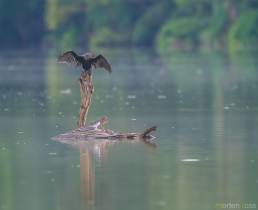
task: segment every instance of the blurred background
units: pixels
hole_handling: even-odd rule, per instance
[[[258,39],[258,2],[255,0],[227,0],[223,1],[217,0],[201,0],[197,1],[191,0],[143,0],[139,1],[135,0],[76,0],[72,1],[68,0],[25,0],[21,2],[14,0],[0,0],[0,28],[5,29],[0,31],[0,47],[11,47],[60,46],[64,48],[98,46],[124,46],[151,47],[160,51],[175,49],[220,48],[224,48],[234,51],[248,47],[253,48],[257,47]]]
[[[258,93],[258,0],[253,0],[0,0],[0,210],[133,210],[213,210],[227,208],[227,204],[232,203],[239,209],[255,209],[258,205]],[[75,128],[80,104],[80,96],[78,80],[81,70],[70,65],[56,63],[57,56],[71,48],[79,54],[88,51],[104,55],[112,65],[113,72],[110,76],[103,70],[95,70],[93,76],[94,92],[87,122],[92,122],[105,115],[110,119],[107,128],[117,131],[128,132],[140,131],[156,124],[159,129],[155,132],[157,148],[150,147],[142,142],[120,142],[116,144],[101,141],[95,144],[75,145],[68,145],[53,141],[51,137]]]

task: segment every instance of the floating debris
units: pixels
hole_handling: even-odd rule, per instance
[[[128,95],[127,98],[130,99],[136,99],[136,95]]]
[[[132,121],[136,121],[136,118],[131,118]]]
[[[60,91],[61,94],[68,95],[72,93],[71,89],[69,88],[61,90]]]
[[[158,99],[167,99],[167,96],[165,95],[158,95]]]
[[[182,162],[196,162],[200,161],[200,159],[181,159]]]
[[[57,153],[55,152],[49,152],[48,155],[57,155]]]
[[[19,131],[16,133],[20,134],[24,134],[24,132],[23,131]]]
[[[230,109],[227,105],[226,107],[225,105],[224,110],[229,110]]]

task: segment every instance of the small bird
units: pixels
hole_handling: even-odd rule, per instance
[[[104,68],[106,70],[110,73],[112,72],[111,66],[104,56],[100,55],[96,56],[93,54],[89,52],[82,55],[78,55],[73,51],[67,51],[58,57],[57,62],[62,63],[68,63],[73,64],[77,66],[82,66],[83,70],[88,74],[91,75],[92,71],[92,69],[100,68]]]

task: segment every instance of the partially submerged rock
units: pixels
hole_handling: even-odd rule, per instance
[[[111,130],[107,129],[104,128],[104,126],[108,121],[107,117],[102,117],[97,121],[88,125],[80,127],[68,132],[52,137],[53,140],[60,141],[65,143],[74,142],[72,143],[77,142],[93,140],[108,140],[112,141],[135,140],[139,140],[143,141],[147,143],[154,144],[152,140],[155,138],[151,133],[156,130],[156,126],[151,127],[147,129],[140,133],[125,133],[115,132]]]

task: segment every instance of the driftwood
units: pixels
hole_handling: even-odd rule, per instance
[[[111,130],[105,129],[104,126],[108,121],[107,117],[103,117],[99,120],[95,122],[85,126],[85,122],[87,118],[88,111],[90,106],[92,93],[93,93],[93,89],[92,76],[83,72],[79,79],[80,86],[81,102],[79,114],[77,124],[77,128],[73,130],[63,134],[58,135],[52,138],[52,139],[66,143],[70,144],[74,144],[76,142],[94,140],[101,140],[99,139],[106,140],[142,140],[147,143],[155,145],[151,140],[155,138],[150,134],[156,130],[156,126],[151,127],[145,130],[141,133],[125,133],[115,132]]]

